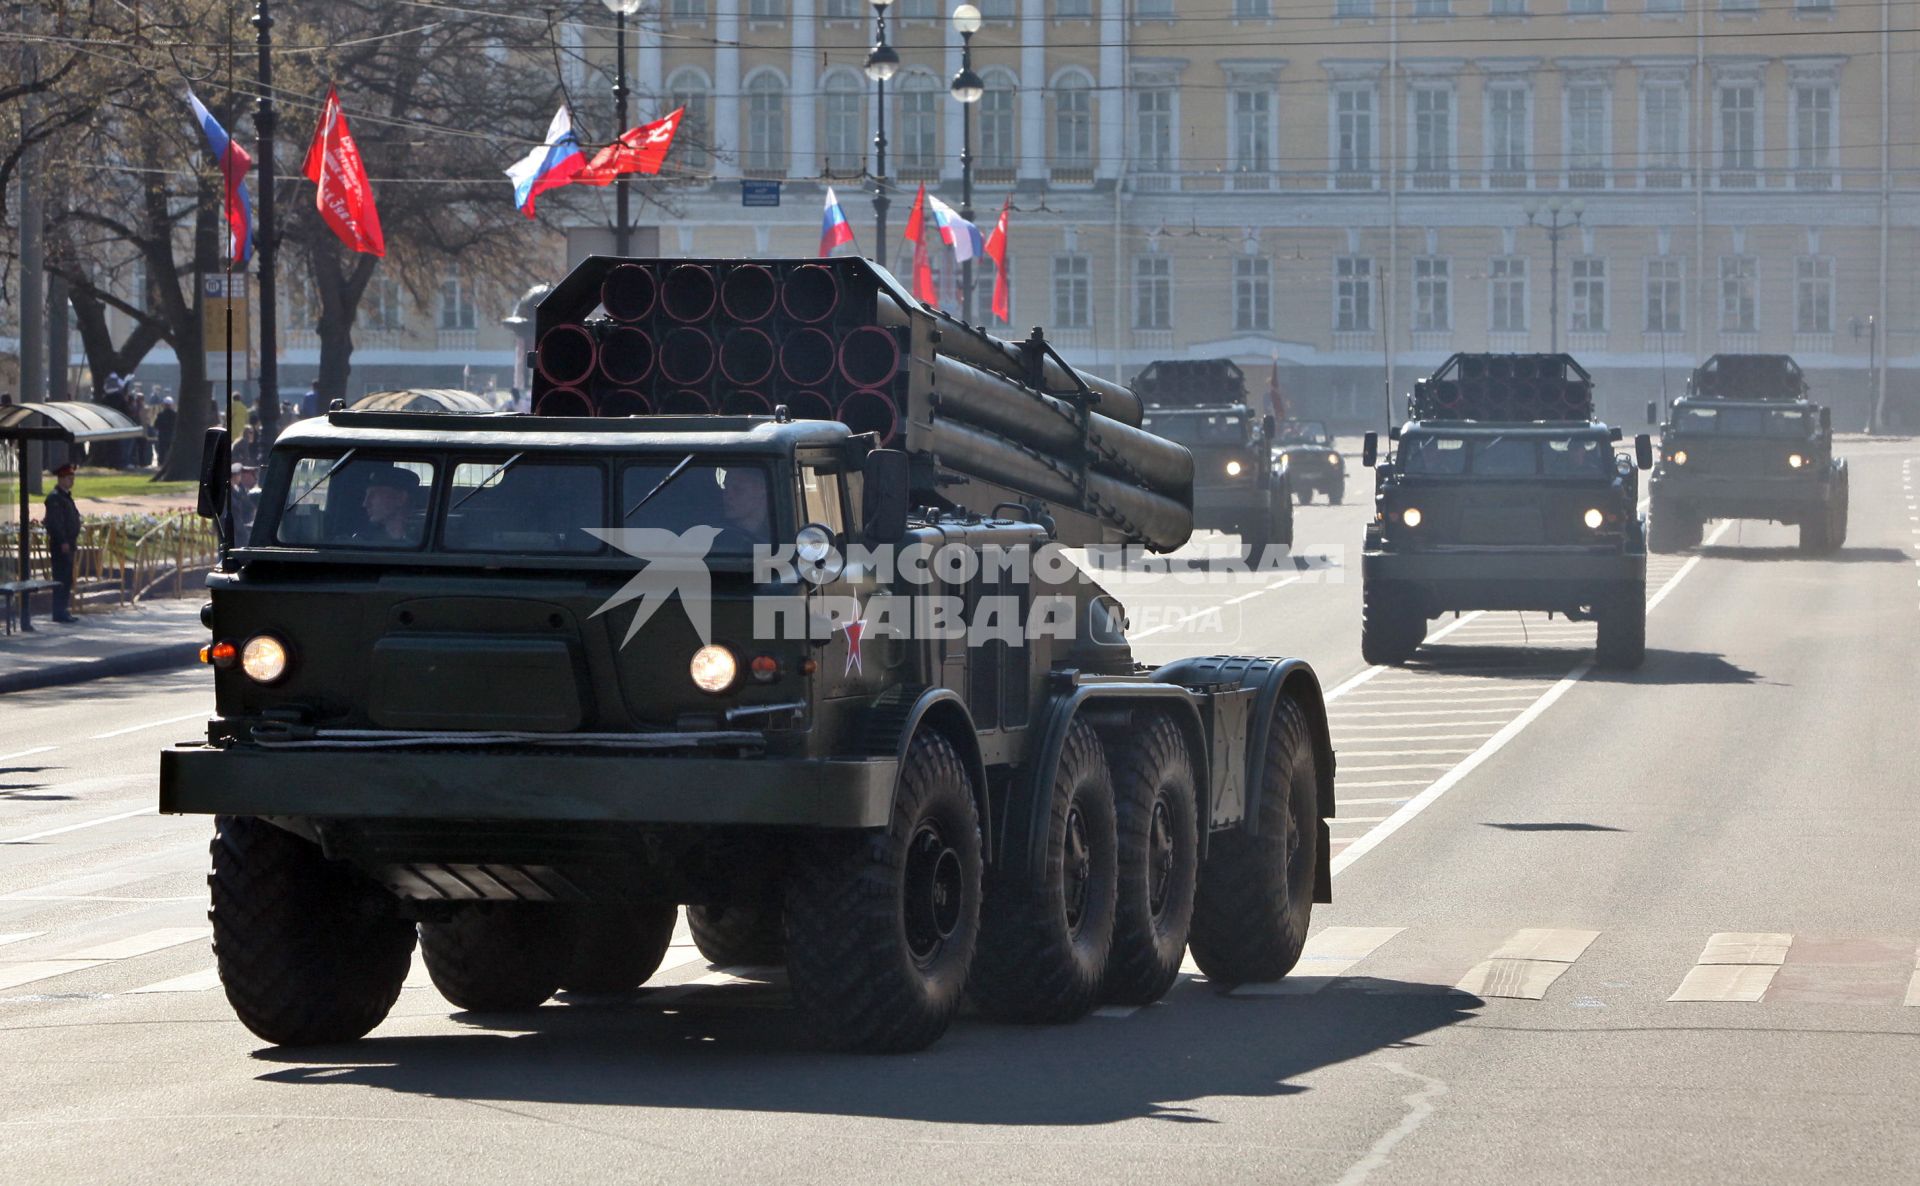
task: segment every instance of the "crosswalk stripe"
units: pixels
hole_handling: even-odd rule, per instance
[[[44,932],[17,932],[19,933],[0,934],[0,947],[8,944],[34,938]]]
[[[1599,935],[1598,931],[1571,929],[1522,929],[1517,931],[1489,956],[1490,959],[1527,959],[1569,963],[1576,962]]]
[[[1673,994],[1667,999],[1671,1002],[1759,1002],[1779,969],[1777,965],[1700,964],[1691,969]]]
[[[1794,937],[1789,933],[1716,933],[1711,936],[1697,963],[1701,964],[1778,965],[1783,964]]]
[[[63,958],[79,960],[109,961],[133,958],[206,938],[212,934],[209,927],[173,927],[158,929],[71,953]]]
[[[106,961],[68,960],[49,960],[7,965],[0,963],[0,990],[15,988],[39,981],[99,966]]]
[[[221,986],[217,968],[210,968],[164,981],[129,990],[127,995],[142,994],[200,992],[210,990]]]
[[[1478,996],[1520,999],[1543,999],[1550,986],[1575,963],[1598,936],[1596,931],[1569,929],[1521,929],[1510,936],[1485,960],[1475,966],[1456,986],[1458,990]]]
[[[1232,990],[1228,995],[1254,997],[1311,995],[1322,990],[1405,929],[1400,927],[1373,927],[1331,926],[1310,937],[1294,970],[1285,978],[1276,982],[1241,985]]]

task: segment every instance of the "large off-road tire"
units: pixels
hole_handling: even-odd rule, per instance
[[[904,1052],[927,1048],[945,1032],[962,1003],[978,940],[982,890],[982,852],[978,814],[969,777],[952,743],[936,731],[924,729],[915,735],[901,771],[887,828],[873,832],[827,835],[797,861],[788,881],[785,915],[788,969],[794,997],[812,1031],[834,1048],[863,1052]]]
[[[1184,736],[1166,712],[1154,712],[1139,720],[1111,746],[1118,848],[1118,888],[1113,941],[1102,982],[1101,998],[1120,1004],[1145,1005],[1161,998],[1175,982],[1184,957],[1192,916],[1198,868],[1197,790],[1194,767]]]
[[[1309,503],[1314,495],[1314,491],[1312,487],[1299,487],[1294,492],[1294,500],[1300,505],[1305,505]]]
[[[1600,668],[1620,670],[1638,669],[1643,663],[1646,649],[1646,608],[1644,587],[1628,586],[1612,592],[1602,604],[1596,606],[1597,630],[1595,661]]]
[[[1362,650],[1364,662],[1377,665],[1399,665],[1411,658],[1425,638],[1426,621],[1410,591],[1394,582],[1367,582],[1363,589]]]
[[[276,1045],[306,1045],[352,1041],[365,1035],[386,1018],[407,976],[414,939],[413,925],[387,911],[383,891],[348,866],[325,858],[315,844],[252,817],[218,816],[211,848],[210,888],[214,951],[225,994],[240,1020],[253,1034]]]
[[[1327,492],[1330,505],[1341,505],[1344,497],[1344,481],[1340,480],[1330,486]]]
[[[996,1020],[1030,1023],[1068,1022],[1085,1015],[1096,1004],[1112,943],[1117,893],[1117,852],[1113,781],[1099,736],[1084,720],[1075,720],[1068,728],[1052,778],[1036,787],[1030,778],[1010,797],[1009,826],[1019,829],[1039,811],[1048,822],[1043,850],[1037,863],[1015,859],[999,863],[988,880],[982,915],[981,938],[969,990],[982,1014]]]
[[[1823,507],[1812,517],[1799,524],[1798,548],[1801,553],[1813,555],[1826,554],[1832,550],[1832,518],[1830,510]]]
[[[1321,835],[1315,754],[1307,716],[1300,703],[1283,694],[1276,704],[1267,739],[1258,810],[1259,835],[1251,835],[1243,828],[1214,833],[1200,873],[1189,943],[1193,958],[1210,981],[1222,985],[1278,980],[1297,964],[1307,939],[1320,856]]]
[[[421,949],[432,982],[443,997],[460,1009],[478,1012],[518,1011],[536,1008],[552,996],[567,975],[575,934],[564,908],[543,903],[489,902],[462,905],[446,920],[420,924]]]
[[[688,922],[697,948],[710,963],[718,967],[747,966],[776,966],[785,962],[786,956],[784,923],[780,906],[776,904],[761,905],[689,906]]]
[[[573,933],[572,948],[560,987],[571,992],[596,993],[623,993],[638,988],[659,969],[670,946],[679,911],[673,902],[651,902],[628,905],[577,908],[570,923]]]
[[[1850,507],[1850,496],[1848,480],[1843,469],[1833,492],[1833,510],[1834,514],[1831,541],[1831,548],[1837,552],[1843,547],[1847,538]]]

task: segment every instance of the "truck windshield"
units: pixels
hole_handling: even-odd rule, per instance
[[[1404,473],[1435,475],[1471,474],[1489,477],[1579,476],[1604,477],[1611,474],[1611,447],[1600,438],[1580,436],[1552,437],[1531,435],[1496,435],[1472,438],[1427,435],[1409,436],[1401,444],[1400,463]]]
[[[620,506],[625,510],[659,488],[621,528],[659,528],[680,532],[701,526],[719,529],[709,555],[750,555],[755,546],[774,543],[771,486],[765,467],[751,464],[688,464],[665,486],[660,485],[679,464],[679,459],[665,458],[629,464],[621,472]]]
[[[1161,412],[1149,413],[1142,421],[1142,426],[1163,437],[1183,444],[1228,445],[1238,446],[1246,443],[1247,431],[1245,419],[1239,413],[1217,412]]]
[[[1809,418],[1805,409],[1747,406],[1721,406],[1717,407],[1685,407],[1677,409],[1674,418],[1674,430],[1679,433],[1696,433],[1735,436],[1798,438],[1806,436],[1809,430]]]
[[[1330,443],[1330,436],[1324,424],[1316,422],[1287,421],[1282,424],[1279,435],[1280,444],[1292,444],[1325,445]]]
[[[428,501],[436,474],[436,464],[423,458],[355,453],[343,455],[307,456],[296,461],[274,538],[280,544],[293,546],[418,549],[424,539]]]
[[[584,554],[599,551],[603,543],[586,529],[600,527],[606,517],[604,468],[592,463],[529,461],[523,457],[486,461],[456,461],[451,470],[443,543],[447,551]]]

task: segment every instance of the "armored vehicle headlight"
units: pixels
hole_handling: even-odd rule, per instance
[[[796,554],[801,561],[810,565],[820,565],[833,551],[834,537],[830,530],[823,525],[810,524],[801,528],[796,534]]]
[[[1233,477],[1237,477],[1242,473],[1243,469],[1242,463],[1237,458],[1226,462],[1225,469],[1228,476]]]
[[[1598,530],[1603,526],[1605,519],[1603,512],[1597,508],[1588,508],[1583,517],[1583,521],[1589,529]]]
[[[1337,452],[1329,453],[1329,464],[1334,467],[1339,467],[1342,463],[1342,458]]]
[[[732,688],[738,676],[738,663],[732,652],[723,645],[711,644],[701,647],[694,655],[690,664],[690,674],[693,681],[700,690],[712,694],[721,694]]]
[[[1806,459],[1800,453],[1793,453],[1788,456],[1788,463],[1791,468],[1798,469],[1803,467],[1806,463]]]
[[[277,638],[268,634],[261,634],[253,637],[246,642],[241,655],[241,666],[246,675],[256,682],[264,684],[273,683],[283,677],[289,667],[289,657],[285,645]]]
[[[1409,507],[1402,510],[1401,517],[1405,525],[1411,528],[1417,528],[1423,520],[1422,512],[1417,507]]]
[[[1677,450],[1670,456],[1670,460],[1677,465],[1682,465],[1686,464],[1688,456],[1685,450]]]

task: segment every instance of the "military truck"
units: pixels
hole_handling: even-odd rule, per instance
[[[1661,428],[1660,458],[1650,477],[1649,545],[1656,552],[1677,552],[1700,544],[1707,519],[1764,519],[1798,526],[1800,551],[1817,555],[1841,548],[1847,532],[1849,481],[1846,460],[1833,457],[1830,409],[1812,402],[1803,372],[1789,355],[1715,354],[1690,374],[1686,394],[1672,405]],[[1648,403],[1648,423],[1659,421],[1658,403]]]
[[[1177,549],[1191,532],[1191,457],[1145,430],[1133,393],[1069,367],[1039,334],[1010,345],[916,302],[889,273],[865,261],[593,259],[582,262],[537,308],[535,414],[454,416],[337,410],[292,426],[274,443],[257,530],[212,574],[206,611],[216,708],[205,742],[168,749],[160,761],[160,810],[213,815],[211,920],[220,979],[241,1022],[273,1044],[351,1041],[380,1023],[397,997],[417,940],[435,986],[462,1010],[532,1009],[557,992],[630,992],[658,971],[683,904],[697,944],[714,965],[783,964],[809,1033],[848,1051],[902,1051],[934,1043],[968,996],[988,1019],[1065,1022],[1104,1002],[1150,1003],[1174,984],[1185,952],[1218,984],[1278,979],[1299,959],[1314,903],[1328,901],[1334,762],[1319,681],[1300,659],[1205,655],[1150,668],[1132,658],[1123,608],[1060,550],[1106,543]],[[219,431],[209,447],[201,510],[220,513]]]
[[[1187,447],[1194,457],[1194,526],[1238,534],[1243,547],[1256,562],[1274,548],[1283,556],[1293,541],[1293,514],[1284,475],[1274,473],[1269,456],[1275,429],[1272,416],[1257,416],[1249,405],[1244,373],[1231,359],[1151,361],[1135,378],[1133,388],[1146,407],[1142,427]]]
[[[1636,668],[1644,661],[1646,551],[1637,501],[1636,461],[1613,452],[1621,431],[1594,420],[1591,376],[1566,354],[1453,354],[1431,377],[1416,382],[1406,422],[1391,432],[1392,454],[1382,462],[1376,433],[1363,440],[1363,465],[1376,468],[1375,514],[1366,532],[1363,566],[1362,652],[1370,664],[1406,662],[1424,641],[1429,620],[1448,612],[1479,610],[1543,611],[1598,624],[1596,662],[1607,668]],[[1639,469],[1651,463],[1651,440],[1643,435],[1635,440]]]
[[[1290,420],[1280,423],[1273,451],[1273,463],[1300,504],[1306,505],[1317,492],[1325,494],[1330,504],[1339,505],[1344,499],[1346,460],[1336,448],[1331,434],[1324,423],[1316,420]]]

